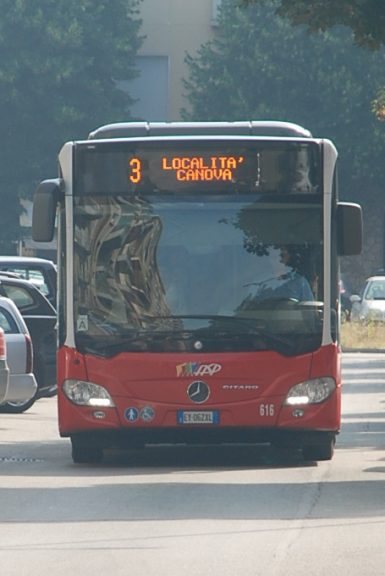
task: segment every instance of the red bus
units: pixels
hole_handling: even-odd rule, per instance
[[[74,463],[98,462],[108,447],[135,448],[154,443],[269,443],[301,450],[305,460],[331,460],[340,425],[341,393],[339,326],[339,256],[360,253],[363,223],[358,204],[338,202],[336,171],[337,152],[330,140],[314,138],[306,129],[288,122],[250,122],[226,123],[126,123],[103,126],[85,140],[65,143],[59,154],[60,177],[42,182],[35,193],[33,215],[33,240],[52,241],[56,215],[58,223],[59,323],[58,352],[58,399],[60,436],[71,438]]]

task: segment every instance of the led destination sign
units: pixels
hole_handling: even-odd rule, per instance
[[[221,156],[164,156],[160,158],[160,170],[167,172],[179,182],[191,182],[234,181],[239,166],[244,163],[244,156]],[[142,181],[143,175],[143,170],[141,158],[135,157],[129,161],[129,179],[133,184],[138,184]]]
[[[156,142],[105,142],[98,144],[81,145],[76,152],[75,168],[79,185],[76,194],[93,195],[127,194],[212,193],[228,194],[237,193],[314,193],[320,190],[318,178],[320,174],[319,165],[320,157],[318,145],[314,142],[234,141],[205,141],[173,142],[160,140]]]

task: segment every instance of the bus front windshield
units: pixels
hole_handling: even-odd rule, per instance
[[[74,198],[74,319],[76,343],[80,351],[107,356],[132,351],[174,352],[179,351],[249,351],[274,350],[287,356],[315,350],[321,343],[323,304],[322,207],[320,202],[305,200],[299,196],[266,202],[255,196],[199,196],[194,194],[180,198],[162,196],[132,197],[122,196],[87,196]]]

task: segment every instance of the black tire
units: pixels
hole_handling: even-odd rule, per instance
[[[19,401],[9,402],[1,406],[0,407],[0,413],[17,414],[23,413],[32,407],[32,406],[38,398],[37,390],[35,394],[31,399],[27,401]]]
[[[96,444],[88,444],[83,441],[75,436],[71,436],[72,452],[72,459],[75,464],[87,464],[100,463],[103,458],[103,449],[100,445]]]
[[[57,386],[55,385],[42,393],[44,394],[40,393],[41,398],[42,397],[49,398],[53,397],[57,395]]]
[[[334,452],[335,443],[335,439],[325,440],[322,444],[317,444],[313,445],[303,446],[302,450],[302,454],[305,461],[324,461],[331,460],[333,456]]]

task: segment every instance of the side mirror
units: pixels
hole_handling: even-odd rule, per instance
[[[35,242],[52,242],[54,234],[57,204],[61,196],[61,179],[43,180],[39,185],[35,193],[33,202],[32,225],[32,237]]]
[[[350,300],[352,304],[361,302],[361,297],[358,295],[353,294],[353,295],[350,296]]]
[[[337,224],[338,254],[340,256],[345,256],[358,255],[362,252],[363,230],[362,208],[358,204],[341,202],[337,206]]]

